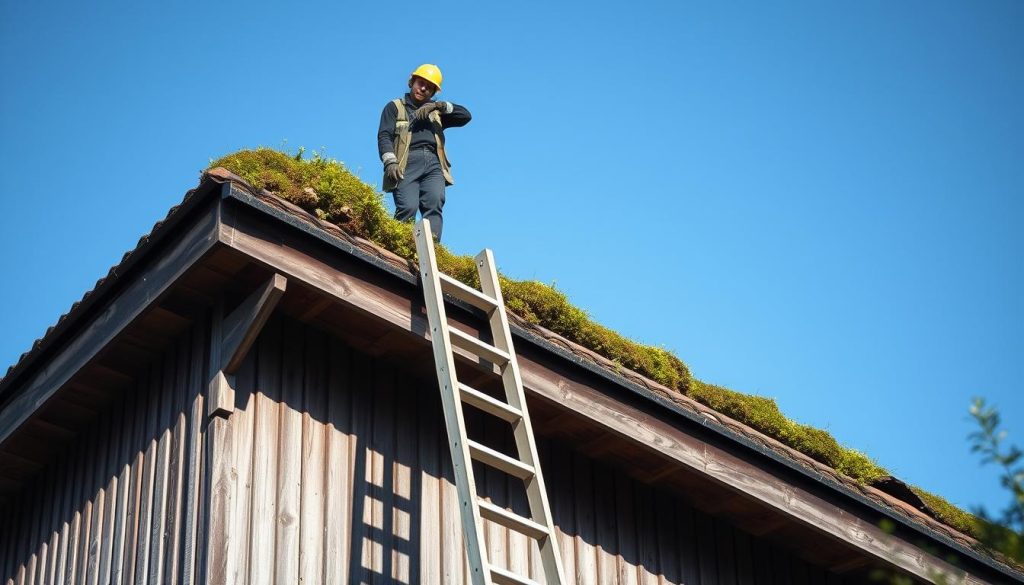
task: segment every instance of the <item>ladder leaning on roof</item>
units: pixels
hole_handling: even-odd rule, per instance
[[[538,540],[546,583],[552,585],[565,585],[565,579],[535,443],[494,260],[490,250],[484,249],[475,259],[483,292],[469,287],[438,271],[429,220],[421,220],[416,227],[416,243],[432,342],[460,506],[465,542],[473,585],[508,584],[528,585],[535,581],[490,564],[483,551],[483,518]],[[531,518],[525,518],[478,497],[471,460],[478,461],[524,481]],[[511,457],[467,438],[461,402],[467,403],[512,425],[519,459]],[[457,381],[452,344],[499,367],[507,401],[503,402]],[[487,315],[494,342],[493,346],[448,325],[443,292],[484,311]]]

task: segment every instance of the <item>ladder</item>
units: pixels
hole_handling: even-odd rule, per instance
[[[492,251],[485,249],[475,257],[482,291],[470,287],[438,271],[429,220],[423,219],[416,226],[415,235],[430,331],[459,501],[466,549],[473,585],[536,585],[535,581],[490,564],[483,550],[483,519],[489,520],[532,538],[538,542],[544,574],[549,585],[565,585],[565,579],[529,416]],[[531,517],[526,518],[478,497],[472,464],[473,459],[524,481]],[[467,438],[462,406],[463,402],[512,425],[518,460]],[[506,398],[504,402],[457,381],[452,345],[481,358],[499,368]],[[487,315],[492,334],[493,345],[448,326],[443,292],[483,311]]]

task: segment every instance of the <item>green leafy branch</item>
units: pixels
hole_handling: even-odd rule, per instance
[[[996,408],[985,404],[985,399],[975,397],[970,408],[970,413],[980,429],[969,434],[972,452],[982,454],[982,465],[995,464],[1002,468],[1000,479],[1001,485],[1010,492],[1011,500],[999,518],[994,518],[981,506],[976,513],[991,524],[983,525],[981,539],[985,544],[1018,561],[1024,561],[1024,469],[1021,464],[1022,450],[1015,445],[1006,445],[1007,431],[1000,428],[1002,419]]]

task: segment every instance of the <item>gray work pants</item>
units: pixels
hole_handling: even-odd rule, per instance
[[[395,219],[402,221],[414,221],[418,208],[422,217],[429,220],[432,232],[436,239],[440,240],[443,225],[442,210],[445,200],[445,181],[438,156],[432,148],[419,147],[410,149],[403,178],[393,193],[395,205]]]

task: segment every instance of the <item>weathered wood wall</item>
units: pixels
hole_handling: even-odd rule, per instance
[[[411,377],[397,364],[360,354],[324,334],[290,320],[273,318],[237,378],[236,412],[231,416],[233,454],[238,463],[228,538],[230,572],[238,583],[467,583],[456,495],[435,382]],[[692,509],[684,500],[631,479],[581,455],[542,440],[541,454],[567,572],[579,583],[843,583],[841,578],[809,565],[780,548],[736,529],[729,523]],[[539,555],[533,542],[490,522],[485,531],[491,561],[540,580]],[[478,466],[477,477],[485,494],[525,515],[527,509],[521,481]],[[469,432],[493,446],[510,446],[513,440],[501,422],[468,415]]]
[[[0,574],[7,585],[67,584],[193,583],[198,538],[200,495],[201,388],[205,344],[201,333],[186,336],[148,367],[148,374],[113,403],[99,410],[97,422],[81,435],[13,504],[0,511]]]
[[[435,382],[407,374],[399,364],[359,353],[332,337],[287,318],[274,317],[236,376],[235,411],[228,418],[229,437],[220,453],[235,461],[226,503],[228,531],[207,544],[227,553],[227,580],[242,584],[297,583],[468,583],[455,490]],[[203,583],[204,513],[199,461],[209,456],[202,446],[205,333],[196,333],[169,350],[161,362],[151,365],[149,378],[100,416],[99,422],[8,509],[0,511],[0,568],[6,583]],[[541,440],[541,455],[565,566],[571,581],[590,584],[759,583],[846,583],[777,546],[689,506],[685,499],[642,483],[551,441]],[[540,580],[539,555],[532,541],[491,523],[485,531],[491,561]],[[526,504],[520,481],[478,466],[481,492],[524,515]],[[471,435],[496,448],[513,444],[502,423],[466,412]]]

